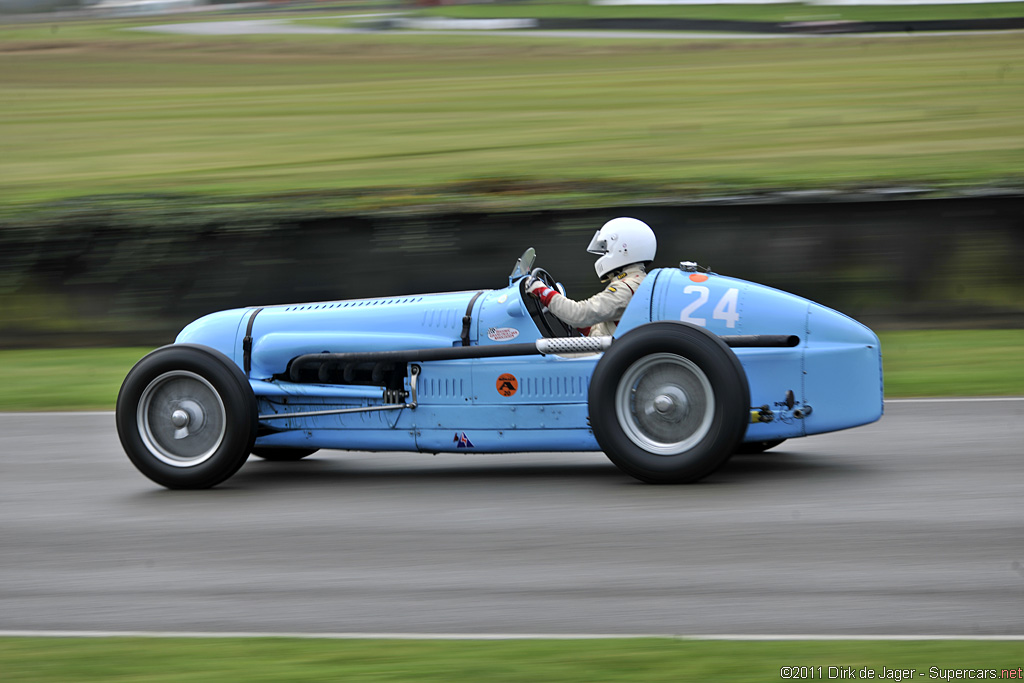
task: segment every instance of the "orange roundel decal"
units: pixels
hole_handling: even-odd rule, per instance
[[[511,397],[518,391],[518,380],[513,374],[505,373],[498,377],[496,384],[496,388],[499,394],[505,397]]]
[[[694,282],[698,282],[698,283],[707,281],[709,279],[707,275],[698,273],[693,273],[688,277]]]

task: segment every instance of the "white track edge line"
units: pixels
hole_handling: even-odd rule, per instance
[[[662,639],[704,641],[952,641],[1024,641],[1024,635],[1015,634],[993,635],[922,634],[910,635],[889,634],[885,635],[845,634],[828,635],[788,634],[562,634],[526,633],[507,634],[439,633],[372,633],[351,632],[329,633],[287,632],[231,632],[163,631],[0,630],[0,638],[115,638],[196,639],[219,638],[245,639],[270,638],[343,640],[357,639],[467,641],[530,640],[597,640],[620,639]]]
[[[950,398],[914,398],[892,399],[885,399],[885,404],[904,403],[956,403],[979,402],[1015,402],[1024,401],[1024,397],[952,397]]]
[[[8,418],[21,417],[43,417],[47,416],[62,417],[115,417],[115,411],[69,411],[4,411],[0,412],[0,417]]]

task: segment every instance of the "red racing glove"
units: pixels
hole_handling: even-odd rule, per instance
[[[537,298],[542,302],[544,306],[548,306],[553,298],[558,292],[545,285],[544,283],[538,280],[532,285],[527,290],[529,294]]]

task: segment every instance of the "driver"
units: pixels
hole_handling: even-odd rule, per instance
[[[632,297],[646,276],[646,268],[655,258],[657,243],[654,233],[647,224],[634,218],[620,217],[607,222],[598,230],[587,249],[589,253],[601,255],[594,265],[600,281],[609,283],[604,290],[584,301],[576,301],[566,297],[539,281],[529,286],[528,292],[540,300],[554,315],[568,324],[577,327],[582,334],[589,336],[607,336],[613,334],[622,315]]]

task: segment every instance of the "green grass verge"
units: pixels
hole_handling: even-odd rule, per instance
[[[133,22],[0,26],[0,140],[0,215],[21,222],[29,205],[72,198],[117,195],[89,201],[118,215],[127,195],[158,206],[192,196],[221,210],[226,204],[248,212],[244,199],[276,197],[291,211],[305,212],[310,198],[347,207],[353,204],[429,206],[478,193],[500,195],[508,206],[530,206],[547,195],[586,205],[605,200],[609,186],[635,197],[713,194],[747,189],[840,188],[914,183],[939,188],[1024,183],[1024,45],[1018,35],[859,37],[733,41],[556,40],[526,37],[385,35],[184,37],[123,31]]]
[[[858,680],[863,669],[872,670],[876,680],[916,680],[954,680],[948,671],[985,671],[988,678],[1020,676],[1020,642],[917,641],[741,642],[658,639],[467,641],[242,639],[155,639],[133,638],[76,639],[0,638],[0,667],[5,681],[307,681],[434,681],[446,683],[493,681],[497,682],[618,681],[675,681],[758,682],[783,680],[783,667],[813,667],[815,677],[827,680],[831,666],[837,680],[840,668],[850,667]]]
[[[1024,330],[979,330],[975,331],[894,331],[881,333],[887,397],[1024,395]],[[112,349],[0,350],[0,375],[6,379],[0,386],[0,410],[11,411],[44,410],[112,410],[121,382],[134,363],[150,350],[145,348]]]
[[[836,6],[814,5],[796,2],[764,5],[737,5],[725,4],[605,6],[593,5],[586,0],[568,1],[532,0],[521,0],[510,3],[457,4],[421,10],[420,14],[461,18],[654,18],[779,22],[822,20],[865,21],[949,20],[1024,17],[1024,3],[1018,2],[985,4]]]
[[[966,396],[996,396],[1003,395],[1024,396],[1024,330],[973,330],[969,331],[931,330],[927,331],[896,331],[880,333],[887,397]]]
[[[134,364],[152,349],[146,348],[114,348],[104,349],[12,350],[0,350],[0,375],[5,379],[0,385],[0,411],[60,410],[112,410],[122,381]]]

